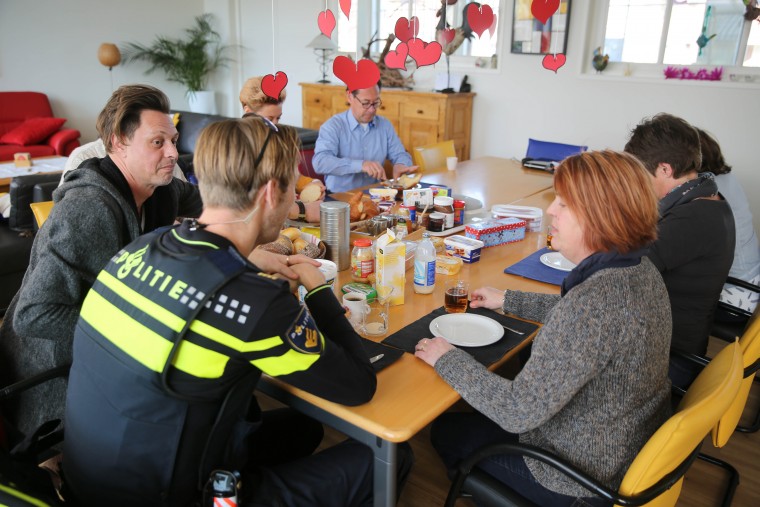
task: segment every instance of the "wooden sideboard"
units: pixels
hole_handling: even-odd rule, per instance
[[[382,103],[378,113],[393,124],[403,144],[410,154],[414,148],[453,139],[459,160],[468,160],[470,156],[473,93],[457,93],[449,94],[400,90],[396,89],[383,89],[381,93]],[[317,130],[330,117],[347,109],[348,105],[345,86],[301,83],[302,95],[303,127]]]

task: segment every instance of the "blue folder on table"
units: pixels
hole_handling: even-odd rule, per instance
[[[588,146],[574,145],[529,139],[528,147],[525,158],[522,159],[522,164],[527,167],[552,171],[557,164],[569,156],[580,153],[587,150]]]
[[[560,270],[544,265],[540,260],[540,256],[551,251],[547,248],[543,248],[518,262],[506,268],[504,272],[508,274],[512,274],[554,285],[561,285],[564,279],[570,272]]]

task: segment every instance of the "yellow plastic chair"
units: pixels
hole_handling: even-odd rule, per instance
[[[454,141],[450,140],[434,144],[415,148],[412,153],[414,165],[418,165],[422,172],[435,172],[447,170],[447,157],[456,157]]]
[[[53,201],[43,201],[37,202],[30,203],[30,206],[34,215],[38,228],[42,227],[43,223],[45,222],[49,215],[53,207]]]
[[[681,402],[676,413],[655,432],[639,452],[626,473],[618,490],[612,490],[557,456],[537,447],[518,443],[489,445],[478,451],[461,463],[445,504],[448,507],[454,507],[456,500],[464,491],[480,504],[493,505],[509,503],[522,506],[534,505],[517,492],[475,467],[479,461],[492,455],[518,454],[542,461],[563,473],[570,479],[584,486],[592,494],[625,506],[674,507],[680,493],[684,475],[698,455],[701,443],[710,430],[726,412],[736,396],[742,382],[742,357],[739,344],[735,342],[724,348],[704,369],[690,387]]]
[[[754,423],[749,427],[740,427],[738,424],[746,406],[750,391],[760,366],[760,307],[759,305],[753,313],[739,342],[742,354],[743,370],[743,379],[737,395],[726,412],[719,420],[711,431],[712,443],[717,449],[725,446],[735,431],[754,432],[759,428],[760,412],[755,415]],[[724,469],[730,475],[722,503],[723,507],[730,506],[735,492],[741,479],[735,467],[723,460],[700,452],[699,459]]]

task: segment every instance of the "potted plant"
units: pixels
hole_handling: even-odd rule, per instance
[[[185,30],[187,36],[183,39],[171,39],[159,35],[150,46],[137,43],[128,43],[121,49],[125,62],[146,61],[152,65],[145,73],[149,74],[159,68],[167,74],[167,80],[182,84],[186,88],[188,101],[191,111],[213,114],[215,108],[213,91],[205,91],[208,75],[231,60],[223,54],[229,47],[221,44],[221,37],[211,26],[212,14],[206,13],[195,18],[195,26]]]

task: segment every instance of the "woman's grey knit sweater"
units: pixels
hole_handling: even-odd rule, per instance
[[[512,382],[493,373],[458,348],[437,360],[435,369],[468,403],[509,432],[518,433],[521,442],[538,446],[557,454],[612,488],[617,489],[629,465],[647,440],[670,414],[670,382],[667,375],[671,327],[671,316],[668,297],[662,278],[646,256],[638,266],[602,269],[563,296],[507,291],[503,310],[544,324],[533,342],[531,358]],[[561,494],[577,496],[590,496],[585,489],[543,463],[527,458],[526,463],[536,479],[545,487]]]

